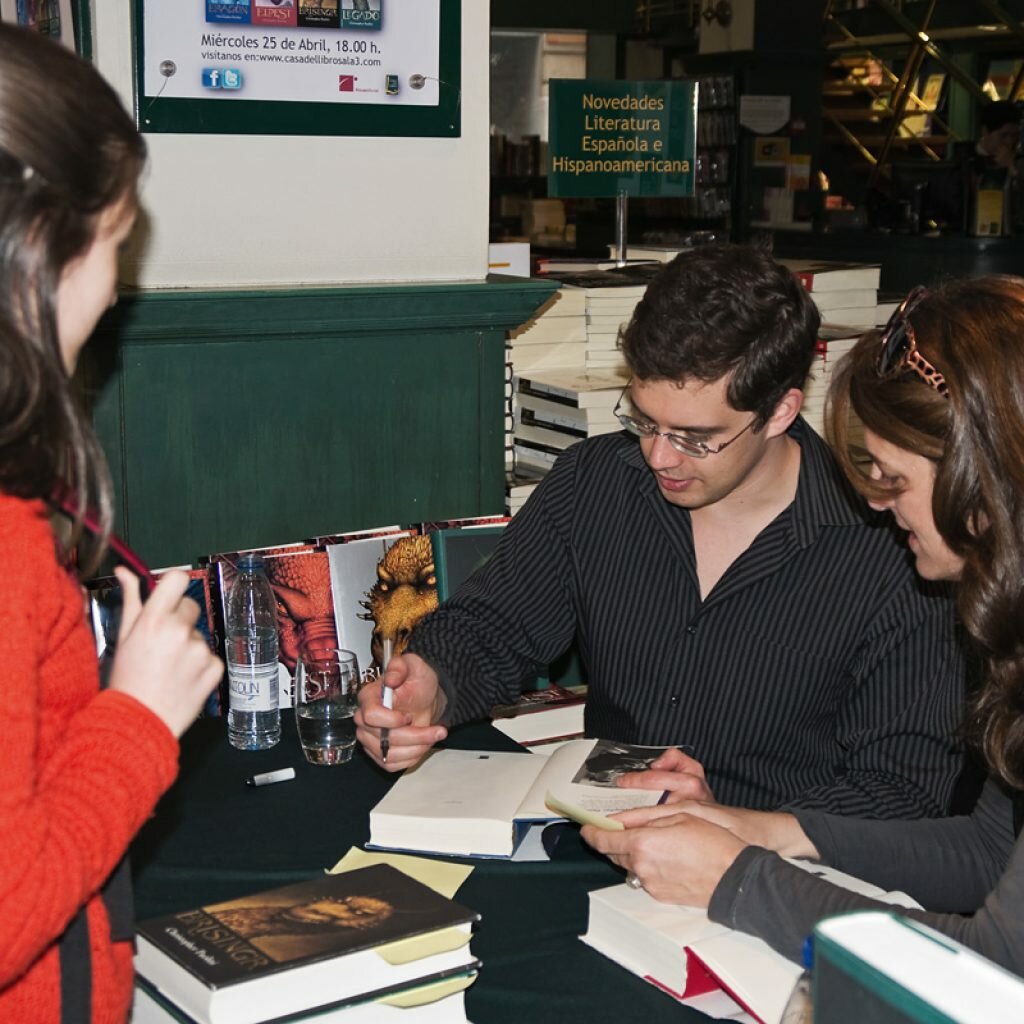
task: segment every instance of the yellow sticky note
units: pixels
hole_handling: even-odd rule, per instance
[[[454,897],[456,892],[473,870],[472,866],[457,864],[431,858],[418,857],[410,855],[373,852],[353,848],[327,873],[336,874],[378,864],[388,864],[450,899]]]
[[[377,947],[376,951],[387,963],[395,965],[402,964],[458,949],[468,944],[471,934],[468,928],[452,927],[428,933],[424,935],[415,936]]]

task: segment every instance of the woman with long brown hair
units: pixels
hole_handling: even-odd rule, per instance
[[[132,996],[131,911],[123,858],[128,844],[176,773],[177,737],[190,725],[223,669],[195,628],[198,608],[184,596],[186,573],[167,573],[143,607],[138,576],[118,569],[125,606],[108,688],[100,690],[95,646],[75,570],[50,525],[52,507],[64,507],[74,518],[73,540],[86,552],[83,525],[90,524],[98,539],[81,565],[94,568],[110,541],[111,487],[101,452],[71,386],[70,374],[101,313],[114,301],[118,250],[133,228],[144,145],[117,97],[92,67],[65,48],[27,30],[0,24],[0,413],[0,550],[4,598],[0,611],[0,1020],[20,1022],[124,1022]],[[146,569],[118,544],[138,574]]]
[[[882,887],[910,893],[926,910],[902,912],[937,928],[1021,975],[1024,967],[1024,841],[1020,840],[1024,787],[1024,278],[994,276],[913,290],[882,333],[869,332],[838,367],[830,391],[829,430],[845,472],[876,509],[888,509],[903,530],[922,578],[956,580],[960,616],[981,661],[983,680],[966,713],[966,733],[984,759],[990,775],[971,815],[903,822],[856,820],[812,811],[756,813],[693,800],[622,814],[623,833],[584,828],[585,839],[625,868],[658,900],[707,907],[712,919],[761,937],[790,958],[799,959],[803,941],[820,919],[836,912],[882,905],[829,884],[788,863],[778,854],[817,859]],[[851,421],[861,424],[869,462],[858,459],[859,433]],[[692,762],[681,770],[701,774]]]

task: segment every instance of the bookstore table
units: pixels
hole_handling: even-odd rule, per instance
[[[394,780],[358,751],[349,764],[327,768],[305,764],[290,711],[282,713],[282,740],[273,750],[241,752],[228,745],[224,719],[200,719],[182,739],[181,776],[132,846],[137,919],[143,919],[303,880],[336,863],[351,846],[363,846],[368,836],[368,813]],[[466,995],[467,1016],[476,1024],[508,1024],[529,1020],[533,1024],[585,1020],[590,1024],[644,1020],[646,1024],[700,1022],[709,1018],[678,1003],[583,944],[578,937],[586,928],[588,891],[622,881],[622,873],[583,845],[574,827],[565,828],[550,862],[532,863],[480,860],[455,898],[483,915],[471,947],[484,964],[478,980]],[[465,749],[515,750],[521,748],[486,724],[453,729],[448,745]],[[295,768],[295,780],[254,788],[244,784],[249,775],[286,767]]]

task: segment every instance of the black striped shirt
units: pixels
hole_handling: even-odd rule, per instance
[[[434,666],[454,698],[453,722],[483,717],[495,703],[513,700],[523,680],[543,669],[576,639],[588,672],[587,734],[637,743],[691,745],[719,802],[762,808],[790,804],[867,817],[911,817],[944,814],[961,759],[952,737],[962,712],[964,669],[954,630],[954,610],[946,588],[918,580],[908,550],[886,516],[872,514],[844,480],[824,442],[799,419],[790,430],[802,453],[796,498],[733,563],[702,602],[688,511],[664,500],[634,438],[619,433],[577,443],[566,452],[507,529],[491,561],[416,630],[410,648]]]

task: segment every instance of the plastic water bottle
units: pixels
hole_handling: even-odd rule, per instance
[[[229,698],[228,741],[237,749],[250,750],[266,749],[279,743],[281,732],[278,698],[278,635],[275,597],[265,573],[262,556],[246,553],[239,558],[236,576],[229,589],[225,605],[226,654]]]
[[[780,1024],[813,1024],[812,974],[813,962],[813,937],[807,937],[803,947],[803,957],[804,969],[795,984],[782,1015]]]

